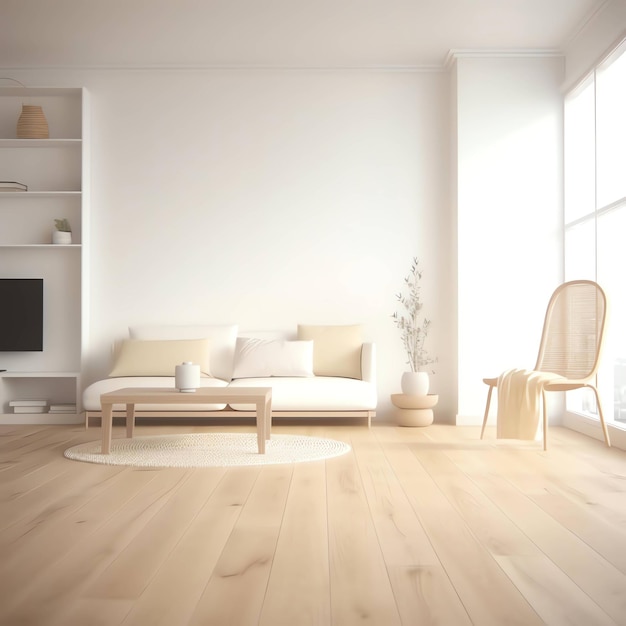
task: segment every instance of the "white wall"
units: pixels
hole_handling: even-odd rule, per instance
[[[456,198],[458,286],[458,423],[481,423],[487,388],[482,382],[483,377],[496,376],[508,368],[534,366],[545,310],[550,294],[562,279],[562,103],[559,89],[563,74],[563,59],[549,57],[501,58],[468,56],[458,58],[456,64],[456,144],[457,194]]]
[[[561,217],[562,101],[563,60],[555,57],[497,58],[462,56],[450,72],[268,70],[25,70],[11,74],[29,85],[85,85],[92,94],[91,330],[84,382],[106,374],[110,342],[125,335],[127,325],[145,323],[238,322],[242,328],[294,328],[299,323],[363,323],[378,347],[379,419],[390,416],[389,394],[397,392],[406,359],[390,316],[396,308],[395,296],[415,254],[423,262],[425,313],[434,321],[428,348],[440,358],[430,384],[440,398],[435,420],[442,422],[475,423],[481,420],[486,390],[480,379],[511,367],[534,363],[546,301],[562,275]]]
[[[448,79],[444,72],[240,70],[96,70],[24,70],[10,75],[30,85],[85,85],[92,95],[91,334],[84,383],[107,373],[110,342],[125,335],[128,325],[146,323],[236,322],[243,328],[295,328],[298,323],[364,323],[368,337],[378,345],[379,419],[388,416],[389,394],[397,392],[405,358],[390,316],[396,308],[395,296],[415,254],[423,261],[426,310],[433,323],[430,347],[440,360],[431,387],[443,396],[435,419],[452,422],[455,408],[454,345],[447,332],[456,314],[451,308],[448,172]]]

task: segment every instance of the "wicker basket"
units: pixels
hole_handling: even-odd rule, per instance
[[[17,138],[24,139],[45,139],[49,138],[49,130],[47,121],[41,106],[37,105],[22,105],[22,111],[17,124]]]

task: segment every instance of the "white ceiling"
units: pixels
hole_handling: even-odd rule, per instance
[[[302,67],[442,66],[450,49],[501,50],[559,50],[584,27],[585,22],[606,4],[608,0],[0,0],[0,65],[4,67],[35,66],[278,66]]]

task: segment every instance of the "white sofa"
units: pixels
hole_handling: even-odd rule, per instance
[[[108,377],[89,385],[83,392],[83,406],[87,427],[90,417],[101,417],[100,394],[126,387],[175,387],[174,367],[185,360],[201,365],[200,387],[272,387],[272,415],[292,417],[365,417],[369,426],[376,413],[377,398],[375,360],[375,344],[362,339],[362,327],[358,325],[330,326],[298,326],[296,332],[239,332],[236,325],[199,325],[194,326],[146,326],[129,328],[129,338],[115,344],[113,351],[113,366]],[[137,405],[136,417],[203,417],[254,416],[254,406],[243,404],[169,405]],[[114,415],[123,415],[124,405],[114,405]]]

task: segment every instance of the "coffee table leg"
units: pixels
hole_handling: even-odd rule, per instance
[[[265,439],[270,441],[271,435],[272,422],[271,407],[271,398],[267,398],[265,404]]]
[[[126,422],[127,438],[132,438],[134,433],[135,419],[135,404],[126,404]]]
[[[102,454],[110,454],[112,431],[112,421],[113,405],[112,403],[108,404],[102,403],[102,439],[101,450]]]
[[[266,426],[265,403],[261,401],[256,403],[256,413],[257,435],[258,450],[259,454],[265,454],[265,444],[266,434],[265,430]]]

